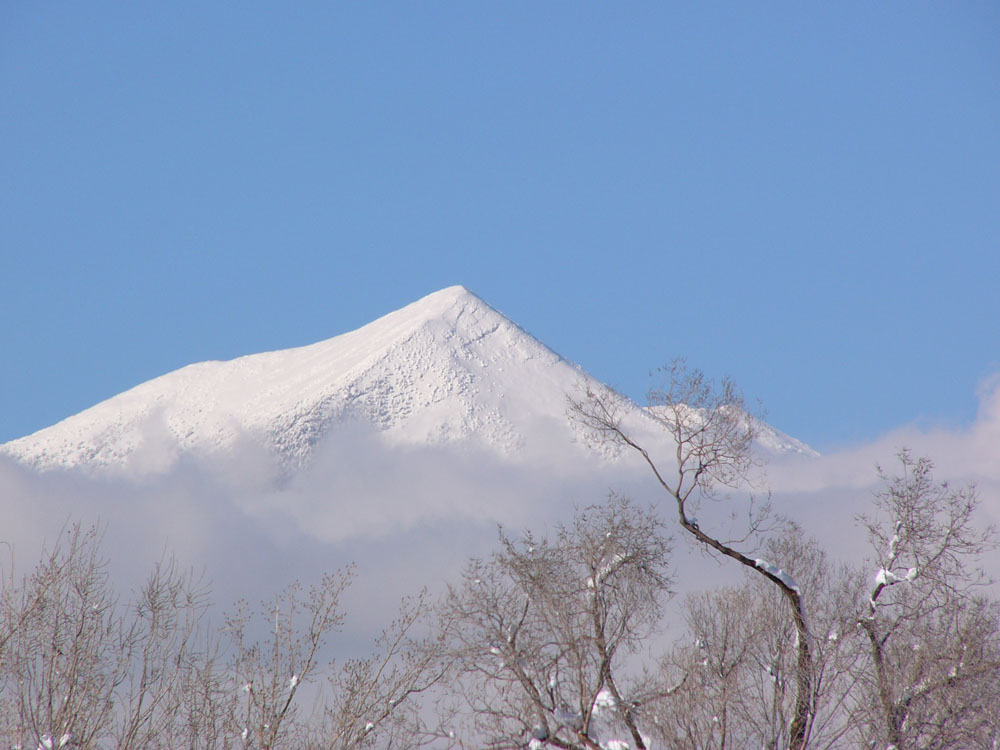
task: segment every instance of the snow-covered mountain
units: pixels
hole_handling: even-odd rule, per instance
[[[41,431],[0,446],[0,451],[38,469],[122,467],[141,458],[143,468],[163,471],[184,454],[211,455],[247,440],[267,448],[287,471],[306,464],[315,446],[332,428],[352,421],[372,426],[391,442],[409,444],[471,443],[510,457],[524,451],[528,434],[558,435],[572,441],[574,428],[566,421],[566,395],[592,379],[462,286],[454,286],[435,293],[352,332],[308,346],[220,361],[197,363],[149,381]],[[777,431],[765,427],[759,441],[768,451],[812,453],[808,447]]]

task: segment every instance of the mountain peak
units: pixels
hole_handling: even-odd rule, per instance
[[[468,324],[472,319],[484,320],[489,319],[493,325],[500,322],[517,326],[513,322],[464,286],[456,285],[439,290],[382,317],[358,330],[367,334],[376,329],[386,327],[398,332],[400,328],[409,325],[418,326],[432,320],[444,321],[450,325],[459,326],[460,322]]]
[[[418,305],[424,303],[439,302],[443,303],[447,302],[464,301],[468,299],[474,300],[484,304],[481,298],[462,285],[453,285],[439,290],[424,297],[413,304]]]
[[[182,456],[231,452],[241,445],[263,447],[286,474],[308,463],[321,440],[358,424],[392,443],[413,445],[472,444],[506,457],[548,450],[553,444],[571,444],[577,436],[565,416],[566,397],[584,382],[597,385],[583,370],[568,362],[461,285],[440,290],[356,330],[307,346],[190,365],[142,384],[37,433],[0,446],[0,451],[39,469],[79,467],[91,470],[122,467],[141,475],[166,471]],[[775,432],[774,452],[806,448]]]
[[[245,439],[264,444],[288,470],[306,462],[323,436],[344,423],[367,423],[393,441],[421,444],[474,440],[507,454],[524,446],[523,422],[542,418],[563,421],[565,392],[576,386],[583,374],[466,288],[458,285],[440,290],[349,333],[303,347],[245,356],[229,361],[196,363],[142,384],[33,435],[0,446],[0,450],[40,469],[80,466],[94,468],[133,465],[141,458],[145,467],[153,443],[158,444],[153,469],[166,469],[184,453],[209,453],[228,449]]]

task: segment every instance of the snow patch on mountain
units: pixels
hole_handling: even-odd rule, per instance
[[[315,445],[335,424],[351,421],[374,425],[391,442],[426,444],[472,441],[509,455],[523,447],[526,424],[548,419],[564,422],[565,394],[588,377],[460,285],[442,290],[357,330],[310,346],[247,356],[224,362],[213,361],[194,364],[140,385],[46,429],[0,447],[6,453],[36,468],[113,466],[138,461],[151,470],[167,467],[183,453],[212,453],[230,448],[243,437],[264,442],[287,468],[306,463]]]
[[[582,442],[576,428],[566,418],[566,396],[594,380],[463,287],[453,285],[351,332],[308,346],[191,365],[142,384],[37,433],[0,446],[1,451],[36,469],[81,467],[89,470],[122,467],[143,475],[165,472],[184,455],[209,456],[227,452],[243,442],[264,446],[286,473],[306,465],[318,443],[336,427],[352,423],[374,427],[389,444],[476,446],[510,458],[526,454],[540,438]],[[769,427],[761,432],[760,444],[771,452],[809,452],[808,448]],[[644,421],[637,406],[635,418]]]

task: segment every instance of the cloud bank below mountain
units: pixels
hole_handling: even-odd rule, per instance
[[[401,445],[362,425],[347,424],[332,432],[316,448],[316,462],[291,478],[251,440],[237,441],[224,460],[176,462],[168,471],[142,477],[137,474],[95,476],[72,470],[40,473],[0,456],[0,493],[4,523],[1,541],[11,545],[17,572],[25,572],[68,522],[106,524],[106,549],[119,576],[130,585],[138,584],[150,563],[169,551],[184,564],[206,569],[221,605],[241,596],[267,595],[292,580],[357,561],[361,578],[354,605],[359,629],[383,620],[400,596],[455,577],[467,556],[486,553],[495,545],[497,524],[512,529],[550,530],[577,506],[601,502],[612,487],[643,501],[658,502],[660,495],[640,464],[630,460],[604,464],[583,460],[579,445],[552,440],[551,426],[541,425],[529,443],[537,448],[528,460],[510,461],[472,447]],[[1000,462],[993,460],[1000,435],[1000,389],[995,379],[982,389],[977,419],[965,428],[923,430],[909,425],[873,441],[820,457],[783,456],[766,467],[776,508],[796,520],[835,556],[851,561],[867,553],[852,516],[865,510],[877,485],[876,463],[892,472],[894,455],[903,445],[936,461],[936,477],[957,484],[978,483],[984,521],[1000,522]],[[156,461],[156,442],[149,440],[150,461]]]

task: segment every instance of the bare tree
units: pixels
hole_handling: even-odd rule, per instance
[[[106,561],[100,553],[100,530],[71,525],[23,583],[5,591],[3,651],[0,661],[3,677],[0,699],[2,731],[20,746],[85,748],[110,745],[121,749],[155,747],[155,738],[168,728],[178,701],[181,676],[191,663],[193,639],[205,611],[204,593],[190,574],[180,572],[171,560],[156,566],[133,604],[121,603],[110,582]]]
[[[112,732],[116,691],[128,675],[130,645],[127,630],[120,622],[118,602],[107,581],[106,563],[99,555],[97,529],[83,531],[77,526],[71,528],[7,602],[14,607],[8,616],[17,626],[7,638],[4,659],[6,676],[2,710],[3,734],[19,745],[36,747],[57,746],[91,747],[108,738]]]
[[[207,619],[207,588],[168,557],[155,566],[131,602],[121,602],[108,573],[108,563],[100,552],[101,530],[71,526],[23,582],[5,575],[0,612],[0,735],[14,747],[77,750],[96,748],[184,748],[204,750],[238,747],[268,748],[394,746],[417,746],[415,697],[441,676],[430,664],[437,652],[414,641],[427,609],[423,596],[410,601],[378,641],[376,656],[348,661],[340,671],[320,659],[328,636],[344,619],[338,603],[351,578],[350,570],[324,576],[319,585],[307,591],[295,584],[264,604],[261,624],[252,618],[244,602],[227,619],[223,639],[213,632]],[[299,691],[307,685],[316,707],[304,716],[299,713]]]
[[[748,747],[785,748],[788,742],[788,730],[796,703],[797,633],[793,617],[782,592],[761,576],[748,571],[743,585],[689,595],[684,605],[690,635],[676,647],[665,669],[670,673],[687,676],[676,696],[653,707],[655,734],[662,747],[719,749]],[[858,576],[846,566],[831,564],[813,540],[807,540],[797,526],[789,525],[783,534],[767,541],[767,556],[809,591],[813,674],[811,703],[814,707],[808,739],[811,748],[841,747],[847,731],[847,716],[854,683],[849,671],[857,655],[852,614],[858,588]]]
[[[771,562],[739,550],[740,544],[760,530],[766,515],[755,515],[751,503],[746,537],[733,541],[701,527],[692,510],[702,499],[715,497],[720,489],[746,490],[752,499],[754,458],[752,445],[757,432],[757,421],[748,411],[741,393],[730,380],[724,380],[717,389],[700,371],[688,370],[681,361],[662,371],[667,382],[649,392],[646,413],[673,439],[673,456],[654,457],[634,435],[625,420],[631,402],[611,389],[594,390],[588,387],[581,399],[570,399],[570,416],[586,429],[594,441],[624,446],[637,452],[648,465],[661,487],[673,501],[680,526],[708,549],[732,559],[768,580],[783,596],[795,628],[796,660],[792,674],[794,702],[787,728],[788,748],[799,750],[806,747],[815,710],[814,703],[812,640],[801,590],[790,574]]]
[[[313,733],[312,745],[346,750],[371,746],[386,748],[416,748],[433,737],[423,722],[418,698],[442,679],[446,670],[441,665],[439,641],[421,633],[427,612],[426,591],[418,596],[404,601],[398,616],[382,633],[376,642],[375,654],[365,658],[349,660],[329,677],[331,695],[318,730]]]
[[[757,705],[758,696],[749,691],[746,678],[753,645],[762,632],[763,622],[749,615],[757,603],[748,586],[690,595],[685,603],[689,635],[684,644],[675,644],[673,655],[663,666],[664,671],[672,675],[681,687],[670,699],[651,706],[651,722],[654,736],[662,748],[683,747],[692,750],[713,750],[745,746],[741,743],[748,737],[743,710],[747,704]]]
[[[170,709],[171,721],[164,726],[147,747],[154,748],[184,748],[188,750],[226,750],[239,745],[230,729],[233,725],[232,717],[237,713],[238,695],[233,688],[234,680],[220,651],[219,638],[210,632],[203,632],[198,639],[199,645],[181,673]]]
[[[618,732],[635,749],[648,747],[639,725],[640,708],[663,690],[625,679],[627,660],[656,628],[669,587],[668,548],[661,523],[651,511],[641,511],[625,500],[613,497],[609,504],[580,511],[570,526],[558,528],[553,541],[526,533],[518,542],[500,533],[501,549],[488,560],[471,560],[461,585],[451,588],[440,610],[444,639],[444,657],[452,667],[457,714],[447,716],[442,733],[460,747],[521,748],[530,742],[568,749],[598,748],[600,733]],[[460,713],[471,715],[471,725],[461,724]]]
[[[330,633],[341,625],[344,617],[338,606],[340,598],[351,581],[352,571],[346,570],[324,576],[320,584],[304,592],[297,582],[271,600],[262,602],[260,608],[263,622],[267,623],[268,636],[258,640],[251,635],[252,617],[246,601],[238,603],[235,613],[227,616],[226,631],[234,646],[232,672],[242,693],[235,726],[244,747],[266,750],[282,746],[302,728],[296,726],[298,707],[295,702],[296,695],[322,666],[321,651]]]
[[[207,587],[189,571],[181,571],[173,558],[166,558],[155,565],[125,617],[127,651],[129,658],[128,671],[118,696],[120,706],[116,716],[115,746],[120,750],[168,747],[162,740],[176,725],[181,707],[188,699],[184,686],[191,680],[189,674],[214,655],[215,645],[206,635],[203,625],[208,606]]]
[[[874,550],[876,570],[866,601],[861,602],[857,624],[868,642],[868,654],[858,675],[865,692],[854,718],[863,738],[879,746],[901,750],[913,748],[995,747],[1000,735],[996,722],[1000,700],[1000,631],[997,602],[986,597],[985,576],[973,567],[978,556],[997,541],[994,528],[977,528],[973,518],[978,501],[974,487],[956,488],[933,481],[931,461],[900,452],[900,474],[891,477],[880,471],[886,487],[875,495],[876,515],[860,517]]]
[[[255,641],[250,635],[255,623],[244,601],[228,619],[226,629],[234,651],[229,673],[235,678],[236,709],[228,728],[233,743],[248,748],[336,748],[346,750],[374,745],[416,747],[423,741],[415,699],[440,679],[442,671],[432,663],[436,657],[435,649],[417,637],[428,609],[424,594],[403,603],[399,617],[378,637],[374,656],[346,661],[342,667],[322,661],[328,637],[345,621],[339,603],[354,574],[351,569],[324,576],[320,584],[306,592],[296,583],[270,601],[261,602],[259,625],[267,625],[267,636]],[[315,706],[306,716],[300,715],[297,697],[300,691],[310,686]]]

